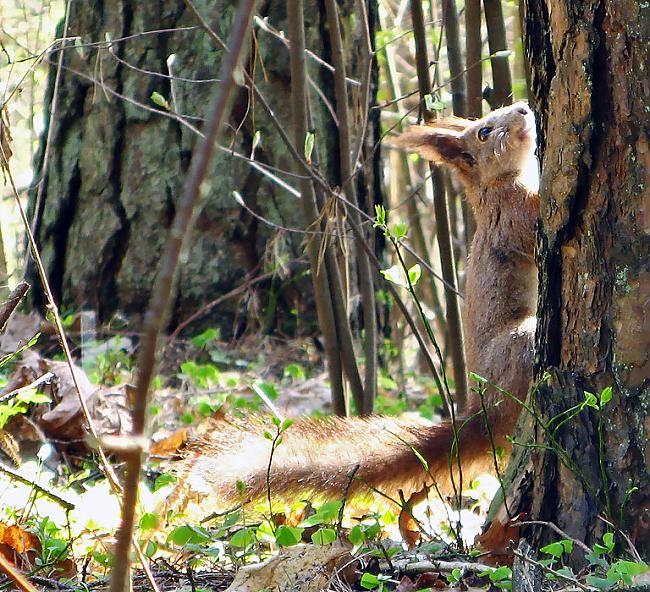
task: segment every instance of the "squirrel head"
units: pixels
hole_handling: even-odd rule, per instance
[[[472,202],[471,196],[503,181],[507,183],[519,182],[532,191],[536,191],[537,174],[535,117],[526,103],[518,102],[496,110],[482,118],[475,121],[453,117],[435,120],[425,125],[411,127],[397,138],[396,143],[403,147],[417,152],[423,157],[437,164],[444,165],[457,172]]]

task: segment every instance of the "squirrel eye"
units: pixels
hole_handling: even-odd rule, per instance
[[[491,133],[493,128],[491,127],[483,127],[481,128],[480,128],[477,134],[478,139],[482,142],[485,142],[488,138],[489,134]]]

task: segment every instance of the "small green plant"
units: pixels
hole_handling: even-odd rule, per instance
[[[181,377],[200,389],[206,389],[213,388],[221,384],[221,374],[217,367],[212,364],[202,364],[191,361],[185,361],[181,366]]]
[[[22,414],[27,412],[31,404],[49,403],[51,400],[49,396],[39,392],[33,388],[18,391],[11,399],[4,403],[0,403],[0,429],[4,428],[11,417]]]
[[[586,583],[600,590],[607,590],[616,586],[633,586],[633,577],[646,573],[650,570],[649,566],[644,561],[631,561],[613,557],[615,546],[615,538],[613,532],[605,532],[602,538],[602,542],[594,544],[591,552],[585,556],[594,572],[586,577]]]

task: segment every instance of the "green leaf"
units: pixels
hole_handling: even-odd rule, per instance
[[[510,50],[500,50],[491,55],[493,56],[491,57],[505,59],[512,55],[513,52]]]
[[[336,533],[334,529],[328,528],[321,528],[312,534],[311,539],[312,543],[319,545],[324,545],[333,543],[336,539]]]
[[[365,535],[367,539],[374,539],[380,534],[381,530],[381,526],[378,522],[374,522],[376,523],[370,525],[365,528]]]
[[[270,399],[273,401],[278,398],[279,394],[275,386],[269,383],[263,382],[258,382],[253,385],[253,388],[255,391],[260,390]]]
[[[614,549],[615,543],[614,535],[612,531],[604,533],[602,539],[607,549],[607,552],[610,552]]]
[[[431,94],[424,95],[425,108],[429,111],[440,111],[444,110],[445,106],[444,102],[440,101],[436,101]]]
[[[572,553],[573,549],[573,541],[569,539],[563,539],[559,541],[562,545],[563,545],[565,553],[569,554]]]
[[[470,372],[470,379],[475,382],[479,384],[484,384],[488,382],[487,379],[473,372]]]
[[[511,569],[507,566],[501,566],[492,571],[489,575],[489,579],[493,582],[499,582],[505,579],[511,578],[512,574]]]
[[[376,212],[375,223],[377,225],[385,225],[386,213],[384,206],[380,205],[375,205],[375,214]]]
[[[408,232],[408,227],[405,223],[401,222],[396,222],[398,223],[393,224],[391,231],[391,235],[395,240],[399,241],[406,237]]]
[[[551,555],[554,557],[559,558],[566,553],[571,553],[573,549],[573,542],[567,539],[563,539],[540,548],[541,552]]]
[[[164,97],[164,96],[159,93],[155,91],[149,96],[154,104],[171,112],[171,108],[168,102]]]
[[[151,513],[146,513],[141,516],[139,523],[139,528],[142,530],[154,530],[158,527],[159,523],[159,519],[157,514]]]
[[[245,548],[250,546],[255,540],[252,528],[244,527],[233,534],[229,542],[231,546],[241,548]]]
[[[108,553],[97,552],[93,552],[92,555],[94,560],[100,565],[104,567],[111,567],[113,564],[113,555]]]
[[[144,554],[147,558],[151,558],[154,556],[158,549],[158,545],[153,541],[148,541],[146,545],[144,550]]]
[[[574,578],[575,580],[575,575],[570,567],[562,567],[558,569],[557,568],[556,572],[561,575],[564,575],[565,577]],[[550,577],[550,575],[546,577]]]
[[[197,347],[203,348],[211,342],[219,339],[220,335],[220,331],[216,328],[209,328],[201,333],[195,336],[191,339],[192,343]]]
[[[644,562],[636,562],[625,560],[619,560],[612,564],[610,569],[607,573],[607,578],[613,577],[617,574],[624,576],[636,576],[647,572],[649,568]]]
[[[305,380],[305,373],[304,369],[300,364],[294,363],[290,363],[285,367],[284,371],[284,375],[299,380]]]
[[[587,584],[596,588],[600,590],[606,590],[610,588],[617,583],[618,579],[603,578],[591,575],[587,575],[585,579]]]
[[[359,582],[362,588],[370,590],[378,587],[381,583],[377,575],[365,572],[362,576],[360,582]]]
[[[313,132],[307,132],[305,139],[304,149],[304,153],[305,159],[309,165],[312,163],[312,153],[314,148],[315,140],[315,136]]]
[[[153,490],[154,492],[168,485],[176,483],[176,476],[169,474],[160,474],[156,479],[154,483]]]
[[[409,280],[412,286],[415,286],[418,282],[421,276],[421,268],[419,264],[415,264],[408,270],[408,274]]]
[[[20,393],[16,396],[16,400],[28,403],[38,404],[43,403],[47,403],[51,401],[51,398],[47,395],[39,392],[35,389],[31,390],[24,391]]]
[[[365,542],[366,538],[363,530],[360,525],[355,525],[349,532],[347,537],[350,542],[355,546],[359,546]]]
[[[335,501],[333,502],[328,502],[321,505],[313,515],[302,521],[299,525],[301,527],[305,527],[332,523],[338,520],[338,515],[341,505],[341,501]]]
[[[285,525],[281,525],[276,529],[275,538],[278,545],[283,547],[292,546],[300,542],[302,534],[304,529],[300,528],[290,527]]]
[[[210,538],[204,528],[190,526],[188,525],[184,525],[173,529],[168,536],[168,541],[180,546],[184,546],[188,544],[203,544],[210,542]]]
[[[597,399],[595,395],[592,393],[586,391],[584,392],[585,398],[584,405],[594,408],[594,409],[598,409]]]
[[[604,388],[600,395],[600,403],[601,407],[603,406],[611,400],[613,395],[613,389],[610,385],[609,387]]]

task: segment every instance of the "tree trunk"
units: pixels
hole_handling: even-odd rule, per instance
[[[517,455],[520,469],[511,513],[526,511],[531,519],[553,521],[566,532],[590,545],[609,528],[600,515],[628,534],[643,554],[650,552],[650,446],[650,398],[650,330],[647,311],[650,282],[648,229],[646,173],[649,162],[647,126],[648,96],[648,10],[635,0],[525,0],[524,35],[531,67],[533,93],[540,120],[543,154],[539,248],[540,288],[536,353],[536,377],[549,373],[533,398],[540,420],[551,423],[553,429],[534,428],[536,443],[552,448],[535,448],[527,465]],[[596,394],[596,400],[562,425],[557,414],[585,401],[585,391]],[[548,529],[532,535],[538,543],[559,537]],[[605,387],[613,387],[612,401],[598,399]]]
[[[31,203],[37,238],[56,298],[65,311],[94,310],[102,323],[120,315],[136,328],[147,305],[158,262],[197,136],[186,124],[164,115],[167,108],[198,129],[224,55],[182,0],[102,2],[71,3],[69,36],[79,35],[82,47],[66,49],[57,111],[53,121],[52,155],[41,201]],[[290,229],[304,227],[298,196],[227,150],[216,153],[208,176],[211,188],[196,221],[187,254],[179,275],[171,323],[179,324],[206,303],[240,286],[245,280],[275,269],[278,275],[262,284],[266,295],[258,299],[256,290],[224,302],[202,318],[202,323],[219,326],[228,334],[247,323],[294,332],[296,308],[301,319],[315,317],[306,310],[311,301],[309,283],[293,271],[308,269],[304,248],[305,234],[277,230],[241,207],[233,193],[237,192],[253,212],[277,225]],[[265,111],[243,85],[238,91],[224,142],[225,148],[255,160],[293,189],[298,185],[294,176],[277,171],[292,171],[291,158]],[[288,130],[291,123],[289,53],[282,40],[257,26],[248,69],[283,127]],[[316,142],[313,157],[332,184],[339,183],[337,131],[330,109],[335,105],[332,72],[308,58],[308,72],[314,83],[310,89],[310,107]],[[329,54],[324,9],[319,2],[310,1],[306,10],[307,47],[328,62]],[[237,1],[194,0],[197,9],[223,40],[227,39]],[[258,3],[258,15],[279,31],[286,30],[286,2],[271,0]],[[363,27],[344,26],[350,78],[360,78],[358,54]],[[340,0],[340,11],[345,24],[356,6],[352,0]],[[167,103],[162,107],[151,99],[155,92]],[[110,45],[84,45],[112,40]]]

